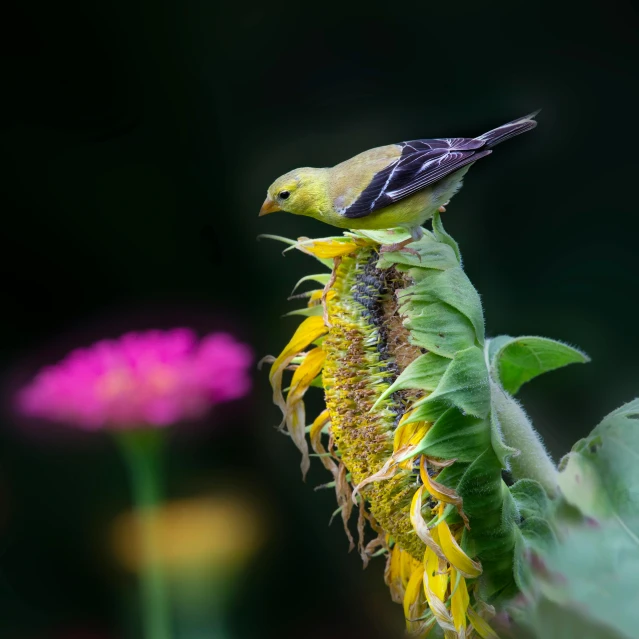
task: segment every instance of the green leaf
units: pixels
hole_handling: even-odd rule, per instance
[[[535,582],[541,593],[541,606],[547,601],[555,605],[559,617],[563,618],[564,637],[583,636],[572,633],[577,629],[589,625],[600,629],[592,637],[636,637],[639,618],[637,576],[639,572],[639,520],[635,517],[623,524],[617,520],[609,520],[599,525],[587,525],[571,529],[562,543],[549,546],[532,565]],[[546,639],[551,620],[546,618],[538,629],[537,636]]]
[[[570,452],[562,461],[562,469],[558,477],[558,483],[563,496],[570,504],[578,508],[584,515],[594,518],[606,518],[612,515],[613,506],[608,496],[597,466],[594,462],[581,454],[576,452]]]
[[[576,604],[567,604],[561,605],[544,598],[538,602],[523,624],[527,630],[533,633],[533,637],[540,639],[631,639],[637,635],[628,635],[614,629],[606,623],[599,623],[590,618],[587,610]],[[517,634],[509,635],[525,638],[530,636],[517,629]]]
[[[352,230],[348,234],[356,237],[359,236],[371,240],[380,245],[388,245],[408,239],[411,234],[401,227],[398,227],[393,229],[379,230],[366,230],[362,229]],[[426,231],[425,235],[430,235],[432,240],[432,235]]]
[[[534,589],[534,578],[529,561],[531,551],[538,553],[550,551],[557,543],[557,539],[548,521],[542,517],[531,516],[520,524],[516,531],[516,545],[513,570],[514,576],[518,586],[521,591],[531,596]]]
[[[469,319],[475,330],[477,342],[482,346],[484,341],[484,323],[483,312],[479,295],[461,268],[459,266],[443,271],[439,271],[432,269],[411,268],[408,275],[415,280],[415,284],[404,291],[399,298],[400,304],[406,301],[417,302],[421,301],[426,302],[441,301],[456,309]]]
[[[500,381],[505,390],[511,394],[515,394],[524,383],[543,373],[574,363],[585,363],[590,360],[583,352],[557,341],[545,338],[530,336],[515,338],[509,338],[502,336],[491,341],[497,341],[498,348],[489,346],[488,352],[491,357],[492,371],[493,376]]]
[[[514,499],[520,514],[524,519],[532,517],[547,518],[551,512],[551,503],[544,488],[537,481],[530,479],[521,479],[510,487],[510,492]]]
[[[613,516],[622,520],[626,516],[639,515],[639,398],[608,414],[588,437],[577,443],[571,452],[562,461],[562,471],[560,475],[560,487],[568,502],[577,507],[586,515],[597,518],[605,518]]]
[[[539,549],[529,562],[525,553],[520,553],[518,560],[522,566],[518,575],[523,575],[534,596],[535,606],[518,611],[521,622],[533,631],[535,638],[585,636],[600,639],[611,637],[635,638],[639,624],[638,589],[639,561],[639,400],[635,400],[609,414],[587,437],[579,441],[562,461],[559,482],[563,498],[554,510],[549,524],[559,532],[559,543]],[[555,634],[554,622],[564,634]],[[522,491],[530,498],[531,490]]]
[[[421,269],[430,269],[442,271],[459,266],[459,261],[453,249],[446,244],[435,241],[425,236],[422,240],[410,244],[408,247],[417,254],[403,250],[392,252],[385,252],[380,254],[380,258],[377,264],[378,268],[384,269],[394,265],[398,265],[406,267],[417,267]]]
[[[423,454],[446,459],[455,459],[461,462],[472,462],[485,450],[490,446],[490,425],[487,420],[467,415],[462,415],[457,408],[450,408],[437,420],[418,445],[415,454]]]
[[[393,393],[400,390],[411,389],[429,391],[435,390],[448,366],[450,364],[450,360],[430,352],[422,355],[408,365],[395,381],[377,400],[372,409],[374,409],[384,400]]]
[[[445,230],[442,223],[440,213],[435,211],[432,224],[433,226],[433,233],[438,241],[449,245],[453,250],[461,267],[462,261],[460,250],[458,244]]]
[[[464,413],[483,418],[487,417],[490,409],[490,395],[488,375],[482,350],[476,347],[472,347],[465,350],[458,352],[446,370],[434,392],[418,404],[418,406],[442,401],[451,406],[456,406]]]
[[[515,546],[516,534],[517,509],[508,489],[501,478],[501,465],[490,446],[470,464],[457,486],[457,491],[463,499],[463,507],[471,522],[471,535],[473,543],[484,569],[480,582],[482,595],[488,598],[501,594],[511,594],[515,586],[513,574],[513,551]]]
[[[530,516],[520,525],[519,529],[527,545],[532,548],[542,552],[547,551],[551,551],[557,545],[557,539],[555,534],[550,526],[549,522],[545,518]]]
[[[410,331],[410,342],[446,357],[453,358],[458,351],[466,349],[476,344],[476,336],[474,328],[467,317],[452,307],[441,302],[417,302],[413,301],[410,306],[410,311],[403,323]]]

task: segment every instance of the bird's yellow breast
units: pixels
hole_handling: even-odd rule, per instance
[[[358,218],[348,218],[336,212],[334,208],[319,215],[318,219],[339,228],[350,229],[386,229],[401,226],[412,227],[422,225],[433,213],[432,198],[432,188],[428,187],[395,203],[376,211],[372,214]]]

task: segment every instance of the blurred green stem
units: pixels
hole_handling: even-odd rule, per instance
[[[139,526],[141,559],[140,564],[140,582],[144,635],[145,639],[171,639],[167,588],[158,554],[157,511],[161,498],[161,461],[164,433],[157,430],[132,430],[116,434],[117,439],[129,470],[133,499],[138,518]]]

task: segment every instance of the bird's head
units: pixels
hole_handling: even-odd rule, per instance
[[[283,175],[273,182],[267,191],[267,197],[262,206],[258,216],[280,211],[301,215],[316,217],[320,214],[319,207],[325,197],[325,183],[323,174],[326,169],[306,168],[299,168]]]

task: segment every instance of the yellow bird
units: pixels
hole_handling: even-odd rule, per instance
[[[279,177],[269,188],[259,216],[278,211],[311,217],[339,228],[352,229],[387,229],[399,227],[410,231],[411,237],[405,241],[382,247],[383,252],[398,250],[423,236],[422,224],[445,206],[462,185],[463,177],[474,162],[492,153],[492,148],[503,141],[536,127],[536,112],[490,131],[476,138],[421,139],[375,148],[364,152],[331,168],[298,168]]]

